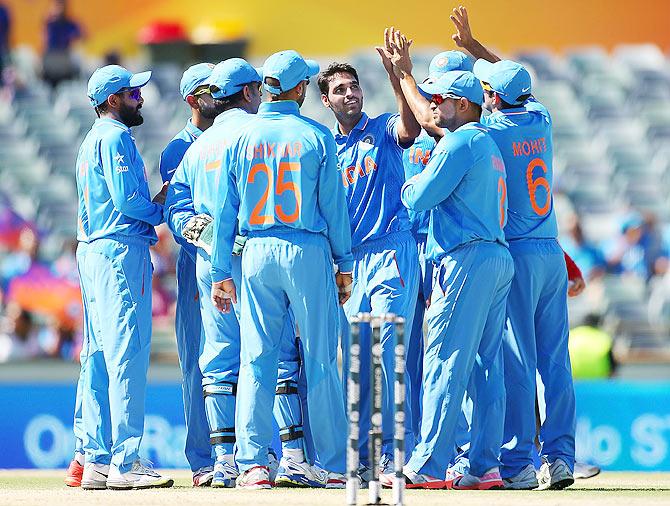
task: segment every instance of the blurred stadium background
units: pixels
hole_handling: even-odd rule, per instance
[[[69,0],[66,12],[81,33],[63,48],[45,26],[55,3],[51,0],[13,0],[1,2],[8,13],[8,47],[4,47],[0,96],[0,275],[3,323],[0,329],[0,398],[4,412],[16,414],[0,421],[0,467],[64,467],[72,454],[71,423],[80,339],[80,307],[74,251],[76,208],[74,164],[79,143],[96,117],[86,98],[86,81],[95,68],[115,58],[132,70],[153,69],[153,79],[143,94],[145,123],[134,131],[154,191],[159,190],[158,155],[190,115],[177,90],[186,64],[242,55],[259,64],[273,51],[292,47],[326,65],[335,60],[349,60],[360,72],[368,114],[394,110],[393,97],[373,46],[380,43],[384,27],[395,24],[414,39],[415,75],[422,79],[432,56],[441,49],[453,49],[449,4],[432,0],[414,4],[394,0],[338,5],[300,0],[280,6],[266,2],[209,2],[185,6],[181,0],[118,1],[108,4]],[[582,269],[588,284],[585,294],[569,302],[575,354],[586,353],[574,361],[579,409],[578,456],[613,470],[670,470],[670,103],[670,3],[663,0],[621,1],[569,0],[553,4],[525,1],[492,4],[480,0],[467,2],[475,35],[502,55],[520,60],[533,71],[535,95],[548,107],[554,118],[555,200],[561,231],[560,241]],[[173,322],[175,248],[170,234],[161,226],[159,243],[152,251],[154,266],[154,334],[145,451],[162,466],[183,466],[183,423]],[[329,125],[334,121],[312,86],[302,113]],[[0,14],[0,37],[5,22]]]

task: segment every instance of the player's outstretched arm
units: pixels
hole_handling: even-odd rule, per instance
[[[430,106],[430,102],[420,93],[415,79],[412,74],[413,65],[410,55],[410,47],[413,40],[408,40],[406,36],[399,31],[395,31],[390,42],[391,60],[394,65],[395,72],[398,77],[403,95],[419,125],[438,142],[444,135],[444,130],[436,125]]]
[[[399,144],[404,147],[411,145],[420,133],[421,128],[408,103],[402,90],[399,78],[391,61],[391,42],[395,28],[391,27],[386,29],[384,35],[385,39],[385,43],[384,47],[375,47],[388,74],[396,100],[400,117],[396,127]]]
[[[457,46],[464,49],[477,59],[483,59],[492,62],[496,62],[501,59],[480,43],[473,35],[470,26],[467,10],[463,5],[453,9],[450,19],[455,24],[456,32],[452,37]]]

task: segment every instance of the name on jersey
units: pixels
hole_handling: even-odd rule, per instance
[[[291,143],[263,143],[248,146],[246,150],[246,159],[251,160],[258,158],[270,158],[274,157],[279,158],[295,158],[300,157],[302,149],[302,143],[298,141]]]
[[[502,159],[494,155],[491,156],[492,165],[495,171],[500,172],[504,174],[506,172],[504,162]]]
[[[421,163],[423,166],[427,165],[431,155],[431,149],[424,151],[420,148],[416,148],[413,146],[410,147],[409,156],[410,163],[417,164]]]
[[[363,166],[359,163],[353,166],[350,166],[342,170],[342,176],[343,184],[345,188],[352,184],[360,177],[367,177],[371,173],[377,169],[377,165],[371,156],[366,156],[363,162]]]
[[[529,156],[532,154],[538,154],[543,153],[547,151],[547,147],[546,142],[544,137],[530,140],[528,140],[521,142],[512,142],[513,154],[515,157],[520,156]]]

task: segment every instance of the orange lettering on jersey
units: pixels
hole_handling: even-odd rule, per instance
[[[372,173],[371,172],[375,170],[376,170],[377,166],[373,159],[371,157],[367,156],[366,156],[364,160],[365,166],[365,174],[363,174],[361,170],[360,172],[362,176]]]
[[[301,142],[297,141],[293,143],[293,151],[292,156],[295,157],[300,157],[302,148],[302,146]]]
[[[254,146],[254,157],[257,158],[263,158],[265,150],[264,151],[264,146],[263,144],[259,144],[261,145]]]
[[[210,161],[205,164],[205,171],[208,172],[220,169],[222,162],[220,159],[218,160]]]
[[[356,169],[355,165],[350,167],[348,167],[345,171],[347,180],[349,181],[349,184],[353,184],[355,181],[354,173]]]
[[[532,154],[539,154],[547,151],[547,146],[545,138],[536,138],[538,139],[525,140],[521,142],[513,142],[512,145],[513,152],[513,156],[529,156]]]
[[[275,155],[275,148],[276,144],[274,143],[270,144],[266,144],[267,151],[266,156],[269,157],[274,157]]]
[[[504,163],[502,159],[492,154],[491,158],[494,169],[495,170],[499,172],[505,173],[505,167]]]

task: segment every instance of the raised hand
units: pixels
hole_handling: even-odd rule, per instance
[[[399,31],[394,31],[390,44],[392,51],[391,60],[394,66],[398,68],[403,74],[411,74],[413,66],[410,54],[410,48],[414,40],[408,38]]]
[[[459,6],[458,8],[454,8],[450,17],[451,21],[455,24],[456,32],[452,37],[457,46],[466,49],[470,47],[475,39],[474,38],[469,24],[469,20],[467,10],[464,6]]]

